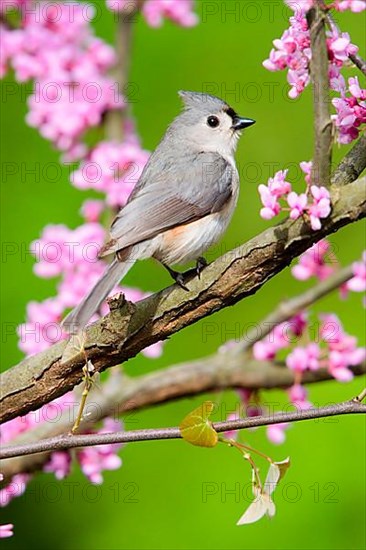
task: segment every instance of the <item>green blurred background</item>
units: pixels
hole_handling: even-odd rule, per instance
[[[14,500],[3,512],[2,523],[14,522],[16,536],[3,542],[8,548],[69,549],[185,549],[208,548],[219,549],[362,549],[365,545],[364,449],[365,423],[361,417],[346,417],[299,424],[288,430],[286,442],[279,448],[269,444],[263,429],[246,434],[246,441],[279,460],[291,455],[292,466],[275,496],[277,515],[273,520],[264,519],[256,524],[240,527],[234,525],[248,505],[249,468],[235,451],[225,448],[210,450],[194,448],[180,441],[131,444],[122,449],[123,466],[118,472],[105,472],[105,483],[97,489],[88,483],[77,467],[64,482],[57,482],[50,473],[36,476],[24,496]],[[220,246],[208,255],[210,259],[252,237],[271,223],[260,219],[257,186],[280,168],[290,167],[289,177],[301,187],[302,177],[294,164],[312,157],[312,114],[311,93],[308,89],[299,101],[288,100],[285,73],[269,73],[262,66],[274,38],[279,37],[287,26],[288,11],[281,1],[209,1],[196,3],[201,23],[193,29],[183,29],[166,22],[161,29],[153,30],[140,18],[135,25],[130,79],[134,84],[133,109],[143,146],[151,151],[180,107],[177,89],[210,91],[228,100],[238,112],[258,121],[241,139],[237,156],[242,184],[240,202],[231,225]],[[68,183],[68,169],[64,166],[53,184],[41,177],[43,168],[59,161],[59,154],[32,129],[24,124],[26,87],[8,88],[13,81],[9,76],[2,89],[2,241],[15,243],[20,251],[2,261],[2,369],[8,368],[23,357],[10,327],[24,321],[26,304],[30,299],[41,300],[55,294],[55,281],[37,279],[32,271],[33,259],[24,252],[47,223],[64,223],[74,228],[82,222],[77,210],[88,194],[77,190]],[[238,331],[267,314],[282,298],[298,293],[308,286],[293,279],[288,268],[254,296],[207,319],[218,324],[216,333],[204,340],[205,320],[173,336],[165,345],[163,357],[151,361],[139,355],[124,367],[130,375],[138,375],[212,353],[229,337],[229,330]],[[125,425],[129,429],[175,425],[207,395],[153,408],[128,417]],[[364,313],[360,295],[352,295],[342,303],[334,293],[316,306],[315,311],[336,311],[342,317],[346,330],[363,340]],[[365,246],[364,225],[360,222],[331,237],[334,249],[343,264],[358,258]],[[125,283],[155,292],[171,282],[162,267],[149,261],[136,264]],[[363,388],[360,378],[346,385],[331,381],[310,388],[310,398],[316,405],[348,399]],[[365,55],[365,16],[347,13],[336,16],[343,30],[347,30]],[[113,17],[100,0],[96,32],[112,44],[115,28]],[[237,405],[237,397],[230,391],[211,397],[229,411]],[[266,392],[262,400],[284,406],[287,398],[282,392]],[[4,165],[13,161],[20,169],[14,176],[4,174]],[[348,149],[344,147],[335,151],[335,163]],[[36,167],[36,175],[23,172]]]

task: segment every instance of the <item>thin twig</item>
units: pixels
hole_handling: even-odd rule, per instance
[[[349,54],[349,58],[360,71],[365,75],[366,75],[366,62],[362,57],[357,54]]]
[[[89,446],[142,441],[174,439],[182,438],[178,428],[164,428],[160,429],[147,429],[103,434],[69,435],[44,440],[29,444],[3,448],[0,453],[0,459],[7,459],[20,456],[53,451],[58,451]],[[350,414],[366,414],[366,405],[354,400],[345,402],[314,409],[296,411],[276,414],[271,416],[253,417],[230,421],[214,423],[214,429],[218,432],[246,429],[256,427],[286,422],[292,422]]]
[[[189,396],[196,396],[204,393],[236,388],[243,388],[255,391],[262,389],[285,389],[294,384],[294,372],[282,365],[267,361],[258,361],[241,355],[231,356],[226,353],[219,353],[191,363],[182,363],[175,366],[145,375],[131,378],[124,375],[120,369],[114,370],[109,378],[100,388],[95,387],[88,401],[86,414],[80,426],[80,431],[85,432],[93,428],[98,421],[108,416],[124,415],[125,423],[132,428],[136,419],[129,412]],[[74,412],[77,406],[77,402],[74,408],[65,409],[58,415],[57,422],[49,422],[42,414],[34,413],[35,427],[19,435],[12,441],[12,445],[23,445],[47,438],[68,434],[74,422]],[[31,472],[39,470],[48,459],[47,453],[10,459],[0,467],[5,477],[9,478],[21,472]],[[333,376],[325,369],[303,372],[302,384],[311,384],[331,380]],[[349,367],[355,376],[366,374],[366,361],[360,365]]]

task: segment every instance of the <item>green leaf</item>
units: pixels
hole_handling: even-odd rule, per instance
[[[201,405],[186,416],[180,424],[179,427],[182,438],[193,445],[205,447],[214,447],[218,441],[218,435],[209,419],[210,416],[214,408],[214,403],[210,401],[206,401]]]

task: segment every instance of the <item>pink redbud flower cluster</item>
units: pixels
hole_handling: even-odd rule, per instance
[[[297,380],[301,380],[301,374],[307,371],[313,371],[322,368],[327,368],[330,374],[339,381],[345,382],[353,379],[353,374],[349,367],[358,364],[366,358],[366,348],[358,347],[356,338],[346,333],[343,328],[340,320],[333,314],[322,315],[319,336],[319,342],[312,342],[291,348],[293,342],[305,334],[309,324],[305,324],[295,340],[291,325],[292,321],[276,326],[267,337],[253,346],[253,355],[258,360],[272,360],[276,358],[279,351],[283,349],[291,349],[286,358],[286,366],[299,375]],[[296,405],[300,406],[299,392],[296,392]],[[294,388],[289,393],[290,399],[294,400]]]
[[[266,407],[255,403],[251,403],[253,392],[245,389],[238,389],[236,392],[243,406],[228,415],[226,420],[237,420],[245,415],[249,418],[265,415],[272,413]],[[281,444],[285,441],[286,437],[285,433],[290,424],[286,423],[280,423],[276,424],[272,424],[266,428],[266,434],[269,441],[275,444]],[[224,433],[226,438],[237,440],[239,434],[239,430],[229,430]],[[255,431],[259,428],[250,428],[251,431]]]
[[[74,407],[74,399],[71,392],[44,406],[37,411],[29,413],[25,416],[16,418],[3,424],[0,429],[0,440],[2,445],[6,445],[23,433],[48,421],[54,421],[65,411],[70,411],[70,415]],[[73,454],[86,477],[93,483],[99,484],[103,482],[102,471],[118,469],[123,463],[117,453],[122,444],[110,444],[110,445],[98,446],[79,450]],[[72,461],[70,451],[57,451],[52,453],[49,459],[43,467],[44,472],[53,473],[57,479],[62,479],[69,475]],[[5,506],[14,498],[24,493],[27,484],[33,477],[28,474],[18,474],[11,479],[10,483],[0,490],[0,506]],[[122,430],[122,423],[111,418],[106,418],[101,428],[93,433],[108,433]]]
[[[0,524],[0,538],[8,538],[12,536],[13,536],[13,529],[14,525],[12,524]],[[0,473],[0,482],[2,482],[4,478],[3,474]]]
[[[1,24],[2,55],[0,67],[1,77],[6,73],[8,66],[13,67],[17,81],[24,82],[34,78],[35,84],[33,94],[28,98],[29,112],[26,118],[29,125],[38,128],[43,137],[50,140],[59,149],[69,154],[69,158],[73,160],[85,152],[82,139],[87,130],[100,124],[103,116],[109,109],[119,109],[123,107],[124,101],[114,82],[107,74],[116,61],[114,49],[98,38],[94,37],[90,24],[91,6],[89,6],[87,19],[82,4],[55,3],[44,8],[41,2],[33,5],[34,13],[26,10],[21,29],[11,29]]]
[[[287,390],[289,401],[297,408],[303,410],[311,408],[312,404],[308,399],[308,391],[301,383],[303,372],[325,368],[337,381],[346,382],[354,378],[350,367],[360,364],[366,357],[366,348],[358,346],[357,339],[345,332],[339,318],[334,314],[323,314],[319,316],[319,329],[315,335],[310,320],[310,311],[302,311],[288,321],[274,326],[268,335],[253,345],[253,357],[259,361],[272,361],[285,357],[286,366],[294,372],[295,383]],[[322,281],[332,275],[339,266],[338,261],[330,243],[326,240],[321,240],[301,255],[298,262],[292,269],[293,276],[302,281],[314,277]],[[353,276],[341,289],[341,298],[350,290],[361,292],[366,290],[366,250],[361,260],[353,264]],[[245,407],[245,413],[234,412],[227,417],[232,420],[244,415],[251,416],[264,414],[257,397],[254,405],[250,405],[252,391],[243,389],[237,392]],[[267,428],[267,437],[273,444],[280,444],[284,442],[288,425],[284,423],[278,423]],[[273,184],[275,190],[288,192],[289,185],[286,181],[284,172]],[[235,343],[230,341],[218,350],[223,353],[227,352]],[[234,430],[224,434],[230,438],[237,438],[238,432]]]
[[[293,276],[297,279],[303,281],[308,279],[314,277],[321,281],[327,279],[335,270],[337,266],[337,259],[331,248],[331,244],[325,238],[311,247],[299,257],[298,263],[292,267],[291,271]]]
[[[27,307],[27,322],[18,327],[19,343],[20,349],[30,356],[46,349],[51,345],[67,336],[62,330],[59,323],[64,316],[66,309],[75,307],[101,276],[105,268],[105,263],[98,259],[98,254],[105,240],[105,228],[96,221],[86,223],[73,230],[63,225],[50,225],[45,228],[41,238],[31,243],[31,250],[37,260],[33,270],[40,278],[60,277],[57,289],[57,296],[49,298],[42,302],[30,302]],[[127,300],[138,301],[149,295],[137,289],[117,286],[112,290],[111,295],[123,292]],[[143,353],[150,357],[158,357],[162,352],[162,344],[158,343],[145,349]],[[105,315],[108,311],[108,305],[102,305],[101,313]],[[95,321],[98,315],[92,317],[91,322]]]
[[[347,64],[350,55],[357,53],[358,47],[352,44],[348,33],[342,33],[333,24],[327,34],[327,42],[329,62],[329,78],[330,88],[341,94],[341,98],[334,98],[332,102],[336,110],[333,120],[338,131],[338,143],[349,143],[359,136],[359,127],[366,122],[366,90],[360,88],[357,78],[350,78],[348,90],[341,72],[342,67]],[[270,71],[288,70],[287,79],[291,87],[289,91],[289,97],[295,99],[301,94],[310,81],[309,67],[311,58],[310,35],[305,14],[313,6],[313,0],[293,1],[285,1],[294,11],[294,16],[290,17],[290,26],[283,34],[281,38],[273,41],[274,48],[270,52],[269,58],[263,62],[263,66]],[[366,8],[366,2],[336,2],[331,6],[341,11],[349,9],[355,12],[360,12]],[[300,199],[300,206],[304,198]],[[350,97],[345,96],[349,93]]]
[[[80,466],[82,471],[91,483],[98,484],[103,483],[102,470],[114,470],[119,468],[122,464],[122,460],[117,454],[118,450],[122,447],[122,444],[110,444],[83,448],[77,451],[73,454]],[[69,451],[59,451],[53,453],[43,469],[46,472],[54,473],[56,479],[62,479],[69,475],[72,461],[71,455]],[[114,432],[123,430],[121,422],[110,418],[106,418],[101,429],[96,432],[87,432],[90,433],[97,433],[101,434]]]
[[[361,261],[353,263],[353,271],[354,277],[346,283],[347,289],[356,292],[366,292],[366,251],[364,251],[362,257]]]
[[[341,12],[349,9],[350,10],[355,13],[359,13],[365,10],[366,8],[366,1],[364,0],[336,0],[334,4],[336,9]]]
[[[292,190],[291,183],[286,180],[288,170],[277,171],[273,178],[269,178],[267,186],[263,184],[259,185],[258,189],[263,207],[260,212],[261,217],[268,220],[278,215],[282,210],[286,210],[290,212],[290,218],[295,220],[302,216],[305,220],[309,222],[312,229],[318,231],[321,227],[321,220],[329,216],[331,210],[330,195],[328,190],[324,187],[319,187],[308,183],[306,192],[299,194]],[[311,167],[311,163],[305,162],[301,162],[300,166],[306,175],[305,179],[309,180]],[[284,208],[279,202],[281,199],[288,204]]]
[[[33,0],[1,0],[0,5],[0,13],[5,15],[14,9],[21,10],[25,9],[32,4]]]
[[[300,257],[297,264],[292,267],[291,271],[293,276],[297,279],[303,281],[314,277],[321,281],[327,279],[331,274],[335,272],[338,267],[338,260],[332,250],[329,242],[324,239],[315,244],[304,253]],[[358,292],[366,292],[366,251],[364,251],[361,260],[353,263],[352,267],[354,276],[340,287],[340,294],[342,298],[346,298],[349,291]]]
[[[357,338],[346,333],[339,318],[334,314],[323,314],[319,316],[320,320],[318,334],[314,335],[310,330],[309,311],[302,311],[287,322],[276,325],[266,337],[254,344],[253,349],[253,356],[260,361],[272,361],[278,359],[279,354],[287,353],[285,360],[286,366],[295,373],[295,383],[288,391],[289,400],[298,408],[305,409],[312,406],[307,397],[307,391],[301,384],[302,374],[307,371],[314,371],[324,367],[337,381],[346,382],[353,378],[351,367],[359,364],[366,359],[366,348],[358,346]],[[298,264],[292,268],[292,273],[298,280],[305,280],[314,277],[320,280],[326,280],[338,267],[338,262],[329,242],[325,240],[321,240],[300,256]],[[346,284],[346,290],[353,290],[361,292],[366,290],[366,252],[364,252],[361,261],[353,263],[353,270],[354,276]],[[284,439],[284,426],[276,425],[267,435],[272,442],[279,443]],[[341,295],[346,292],[342,290]]]
[[[145,0],[142,6],[142,13],[147,23],[152,27],[160,27],[163,23],[164,17],[183,27],[190,27],[196,25],[198,22],[198,16],[193,12],[194,6],[193,0]],[[114,11],[123,11],[131,5],[131,0],[106,0],[108,8]]]
[[[341,97],[337,98],[333,98],[332,103],[338,114],[331,116],[338,131],[338,139],[339,143],[345,144],[349,143],[358,138],[359,134],[359,129],[361,125],[366,123],[366,89],[362,89],[359,84],[357,77],[348,79],[348,91],[350,95],[347,98],[347,91],[346,86],[340,87]]]
[[[139,178],[146,163],[149,157],[149,153],[141,148],[137,141],[128,140],[122,143],[112,142],[100,142],[81,163],[79,167],[71,176],[71,180],[74,186],[80,189],[93,189],[105,193],[107,205],[114,207],[119,208],[125,204],[131,192]]]

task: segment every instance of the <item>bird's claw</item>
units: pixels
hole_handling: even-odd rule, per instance
[[[200,279],[201,273],[203,270],[208,264],[207,260],[203,257],[199,257],[197,260],[196,265],[196,272],[199,279]]]
[[[184,284],[184,274],[177,272],[176,273],[175,280],[178,285],[183,289],[189,292],[189,288]]]

